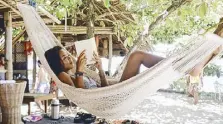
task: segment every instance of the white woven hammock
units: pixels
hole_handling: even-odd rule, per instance
[[[57,45],[61,46],[59,42],[40,17],[34,9],[28,5],[18,4],[18,7],[24,19],[25,27],[34,49],[37,55],[48,72],[54,80],[58,86],[66,96],[67,98],[71,100],[80,107],[95,115],[105,118],[117,118],[126,113],[143,101],[145,97],[155,92],[164,85],[170,83],[175,80],[179,78],[189,71],[197,64],[202,61],[205,57],[213,52],[217,48],[222,45],[223,42],[221,38],[213,34],[206,35],[205,37],[201,37],[193,46],[185,47],[185,50],[178,51],[179,53],[175,54],[164,60],[159,63],[153,67],[141,73],[136,76],[117,84],[101,88],[91,89],[82,89],[73,87],[65,84],[61,82],[53,72],[47,62],[44,56],[45,51]],[[97,81],[99,81],[98,74],[87,69],[86,70],[87,75],[91,77]]]

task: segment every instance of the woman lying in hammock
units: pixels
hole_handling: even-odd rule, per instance
[[[74,75],[71,70],[74,68],[74,64],[75,64],[72,58],[67,52],[67,51],[59,46],[54,46],[56,47],[52,48],[45,52],[45,56],[51,68],[61,81],[69,85],[74,86],[78,88],[94,88],[98,87],[95,81],[92,79],[88,77],[83,75],[84,70],[86,63],[86,58],[85,51],[82,52],[77,59],[76,68],[76,72]],[[129,58],[126,66],[121,77],[120,82],[128,79],[138,74],[139,72],[140,66],[143,65],[149,68],[153,66],[165,58],[161,57],[147,53],[141,51],[137,51],[133,53],[132,53]],[[109,85],[106,79],[105,74],[102,68],[102,66],[101,59],[95,54],[94,53],[94,58],[96,62],[95,65],[99,72],[99,74],[101,81],[101,87],[104,87]],[[214,53],[206,58],[203,62],[198,65],[191,71],[190,75],[194,76],[198,76],[202,70],[203,68],[210,60],[216,52],[214,52]]]
[[[96,82],[92,79],[84,75],[83,76],[84,69],[86,65],[86,58],[85,51],[82,52],[77,59],[76,66],[76,72],[75,74],[71,71],[74,67],[74,62],[72,58],[67,51],[59,46],[54,46],[56,47],[52,48],[45,52],[45,56],[51,68],[61,81],[67,84],[74,86],[78,88],[96,88],[97,86]],[[139,72],[140,66],[143,65],[149,68],[153,66],[163,59],[163,57],[156,56],[151,54],[139,51],[137,51],[131,54],[120,80],[120,82],[128,79],[138,74]],[[102,68],[102,66],[101,59],[95,54],[94,53],[94,58],[96,62],[94,66],[98,69],[101,82],[101,87],[107,86],[109,85],[106,79],[105,74]]]

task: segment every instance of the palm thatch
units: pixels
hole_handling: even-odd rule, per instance
[[[120,51],[125,54],[127,50],[123,43],[125,38],[121,37],[117,31],[118,25],[122,24],[135,23],[132,15],[127,9],[125,5],[120,3],[120,1],[116,0],[112,0],[110,3],[111,7],[105,7],[104,1],[93,0],[94,13],[94,33],[100,37],[99,49],[104,56],[108,56],[108,47],[108,43],[103,43],[105,40],[108,41],[108,35],[112,34],[113,42],[113,51],[114,55],[120,55]],[[61,41],[65,43],[70,43],[79,40],[83,39],[87,32],[87,22],[88,24],[87,17],[88,9],[85,4],[81,4],[83,5],[79,6],[77,12],[70,16],[65,19],[61,20],[61,25],[55,25],[55,22],[58,22],[57,19],[52,19],[52,15],[44,13],[38,9],[37,10],[42,18],[48,26],[56,36],[60,37]],[[9,11],[9,9],[12,13],[13,28],[21,27],[24,25],[21,15],[16,6],[16,3],[28,4],[28,0],[0,0],[0,12]],[[19,41],[18,35],[19,37],[21,33],[14,37],[18,40],[13,40],[14,44]],[[3,51],[4,43],[1,42],[0,51]],[[52,4],[60,4],[52,0]],[[68,23],[65,26],[65,20]],[[22,33],[23,35],[26,33]]]
[[[23,26],[23,20],[20,13],[17,8],[16,5],[18,3],[29,4],[28,1],[29,0],[0,0],[0,12],[5,12],[10,11],[12,14],[13,27],[18,27]],[[52,20],[51,16],[50,18],[48,14],[42,12],[38,9],[37,9],[39,13],[43,19],[46,23],[51,23],[55,21],[56,20]]]
[[[109,48],[103,45],[108,45],[107,43],[103,43],[105,39],[107,42],[108,40],[108,34],[112,34],[113,47],[113,51],[114,55],[120,55],[120,52],[125,53],[126,53],[127,49],[124,45],[123,43],[125,39],[126,38],[120,37],[120,36],[119,32],[118,34],[118,25],[126,24],[131,23],[135,23],[132,13],[127,10],[126,6],[119,1],[118,0],[114,0],[110,2],[110,7],[105,7],[105,5],[103,1],[93,0],[93,4],[94,12],[93,11],[94,16],[93,20],[94,24],[94,34],[95,34],[100,37],[99,49],[103,55],[103,56],[107,56],[108,52],[105,51]],[[49,27],[54,33],[60,37],[62,42],[74,42],[78,40],[82,40],[84,35],[87,33],[88,15],[88,9],[86,4],[82,4],[81,6],[78,6],[78,10],[74,13],[67,17],[67,19],[61,20],[61,21],[63,25],[49,25]],[[60,4],[58,3],[53,3],[55,1],[51,1],[53,2],[52,6],[57,6],[53,4]],[[67,22],[67,25],[65,25],[65,22]]]
[[[29,0],[0,0],[0,18],[3,18],[4,16],[4,12],[11,12],[12,16],[12,27],[14,28],[23,27],[24,25],[23,20],[19,11],[17,8],[16,4],[18,3],[29,4],[28,1]],[[45,22],[46,23],[51,23],[56,22],[56,23],[60,22],[57,18],[51,15],[47,12],[46,12],[43,10],[38,9],[37,8],[38,12]],[[20,33],[13,38],[13,44],[17,44],[15,43],[18,42],[20,37],[24,35],[24,30],[21,30],[21,33]],[[0,44],[0,51],[3,52],[4,46],[4,44],[5,40],[2,40]],[[3,23],[2,21],[1,23]],[[3,22],[3,19],[2,20]]]

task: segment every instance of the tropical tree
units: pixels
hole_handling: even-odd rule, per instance
[[[174,39],[180,36],[185,35],[190,35],[197,32],[202,29],[208,29],[214,26],[218,23],[222,9],[223,4],[223,0],[211,0],[213,1],[207,0],[120,0],[120,4],[126,4],[127,10],[125,11],[130,11],[134,15],[135,19],[135,23],[122,24],[117,22],[118,27],[121,35],[126,37],[126,44],[130,47],[134,45],[138,36],[143,33],[148,33],[152,36],[145,41],[147,41],[155,43],[160,42],[170,43],[174,42]],[[66,13],[68,17],[73,18],[74,13],[79,13],[79,8],[82,4],[86,4],[88,0],[37,0],[38,4],[44,6],[48,10],[55,15],[60,19],[65,18]],[[111,2],[115,0],[98,0],[94,2],[103,1],[104,5],[109,8]],[[166,18],[162,17],[169,16]]]
[[[160,43],[172,43],[176,41],[173,39],[180,37],[184,35],[190,35],[195,34],[202,30],[213,31],[218,24],[221,13],[223,9],[223,0],[160,0],[119,0],[120,4],[125,4],[127,9],[122,11],[127,12],[131,12],[134,17],[134,22],[129,23],[125,24],[119,22],[115,22],[114,25],[118,28],[120,37],[126,37],[124,43],[129,49],[131,54],[131,49],[135,50],[136,49],[144,50],[148,50],[151,44]],[[74,13],[81,14],[80,9],[85,11],[89,10],[87,5],[89,0],[37,0],[37,4],[41,5],[59,18],[64,20],[65,15],[70,18],[76,18]],[[93,2],[103,2],[105,7],[110,8],[112,13],[112,9],[111,3],[116,0],[96,0]],[[119,67],[124,68],[128,56],[127,56]],[[121,71],[116,73],[117,77],[122,73]],[[87,9],[79,8],[86,4],[85,8]],[[123,69],[116,69],[121,70]]]

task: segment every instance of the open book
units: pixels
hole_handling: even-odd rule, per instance
[[[79,56],[82,51],[85,50],[86,50],[86,52],[87,64],[93,64],[96,62],[92,60],[93,58],[93,54],[95,51],[97,55],[97,49],[95,41],[95,38],[94,37],[86,40],[83,40],[75,42],[76,52],[77,52],[77,56]]]

